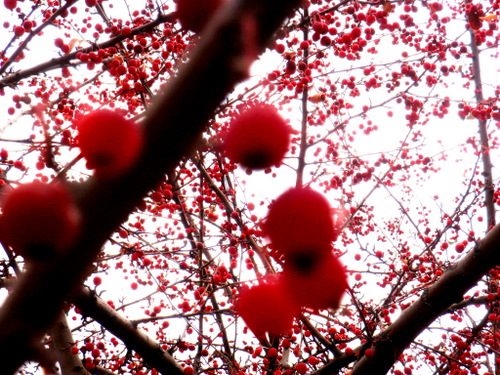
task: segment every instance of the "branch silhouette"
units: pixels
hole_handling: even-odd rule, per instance
[[[399,318],[384,331],[374,338],[373,345],[374,355],[369,357],[363,355],[355,365],[352,371],[352,375],[376,374],[386,374],[398,359],[407,346],[411,344],[423,330],[429,326],[433,321],[447,311],[450,306],[461,301],[465,293],[471,288],[492,268],[500,263],[500,254],[498,250],[500,242],[500,225],[497,225],[463,258],[446,271],[438,281],[424,292],[417,301],[403,311]],[[333,373],[356,359],[352,355],[340,357],[332,361],[317,372],[319,374],[329,374]],[[358,350],[366,349],[366,345]]]

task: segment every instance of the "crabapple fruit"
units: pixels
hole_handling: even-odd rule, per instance
[[[116,112],[106,109],[100,109],[92,112],[83,117],[77,122],[78,134],[78,144],[80,148],[82,156],[86,159],[88,169],[95,169],[95,174],[101,177],[110,176],[112,177],[119,175],[126,171],[137,159],[142,149],[142,133],[135,123]]]
[[[320,193],[308,187],[303,188],[291,188],[283,193],[271,203],[264,225],[264,231],[272,243],[275,249],[286,256],[295,253],[301,254],[305,251],[316,253],[324,253],[329,252],[331,242],[337,239],[339,229],[334,217],[334,213],[327,199]]]
[[[299,374],[306,374],[308,370],[306,363],[300,362],[295,367],[296,372]]]
[[[251,169],[264,169],[280,164],[289,148],[291,135],[291,129],[287,123],[273,106],[261,103],[259,103],[245,110],[234,117],[229,126],[224,138],[223,147],[228,158],[234,162]]]
[[[347,287],[347,278],[345,270],[339,259],[330,251],[326,254],[321,255],[311,254],[307,255],[311,258],[308,262],[302,260],[302,263],[311,263],[309,267],[304,267],[303,265],[286,261],[283,273],[283,283],[295,300],[298,305],[315,309],[337,308]]]
[[[80,221],[79,211],[73,202],[69,192],[62,183],[53,183],[49,184],[38,181],[23,184],[7,192],[2,201],[2,214],[0,221],[2,239],[18,254],[26,258],[42,260],[51,258],[56,253],[61,253],[73,244],[79,231]]]
[[[282,279],[277,275],[270,275],[258,281],[260,283],[249,288],[241,291],[240,296],[236,304],[236,310],[248,327],[254,334],[258,338],[264,338],[266,333],[272,336],[276,336],[286,331],[292,327],[294,317],[298,314],[299,308],[290,296],[282,283]]]
[[[17,6],[17,0],[4,0],[4,4],[5,8],[9,9],[10,10],[14,10]]]

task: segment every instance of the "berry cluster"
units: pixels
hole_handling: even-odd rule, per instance
[[[277,335],[289,329],[292,325],[293,319],[303,307],[315,309],[337,308],[348,283],[344,268],[332,251],[332,241],[336,241],[340,226],[326,198],[312,189],[299,187],[290,189],[282,194],[271,204],[264,226],[264,231],[284,261],[284,271],[279,275],[273,275],[272,279],[259,280],[259,284],[241,292],[237,307],[238,312],[255,335],[261,339],[267,331],[270,335]]]

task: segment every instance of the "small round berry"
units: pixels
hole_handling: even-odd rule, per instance
[[[95,286],[98,286],[102,284],[102,280],[101,277],[97,276],[96,275],[93,279],[93,282]]]
[[[135,123],[116,112],[106,109],[101,109],[92,112],[83,117],[77,122],[78,132],[78,142],[82,155],[87,161],[87,165],[89,169],[95,169],[97,175],[102,177],[119,175],[126,171],[137,160],[142,148],[142,133]]]
[[[79,231],[80,219],[79,211],[73,202],[68,191],[65,186],[59,183],[46,184],[39,181],[23,184],[18,187],[7,192],[2,203],[1,234],[6,243],[12,247],[15,252],[24,257],[39,260],[52,258],[54,252],[60,252],[72,245]]]
[[[289,148],[291,135],[291,129],[287,123],[273,106],[259,103],[236,115],[231,122],[224,138],[223,147],[228,158],[244,167],[257,170],[269,168],[275,165],[279,165],[284,157]]]
[[[307,364],[302,362],[300,363],[298,363],[295,367],[296,372],[299,374],[306,374],[308,370]]]
[[[368,350],[367,348],[364,354],[367,358],[373,358],[373,357],[375,353],[373,349],[369,348]]]
[[[17,0],[4,0],[4,4],[5,8],[9,9],[10,10],[14,10],[17,6]]]

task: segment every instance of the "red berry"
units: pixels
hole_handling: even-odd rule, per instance
[[[291,188],[279,196],[270,206],[264,226],[264,230],[275,248],[287,256],[296,253],[303,255],[304,251],[316,253],[327,253],[330,249],[330,243],[335,240],[338,234],[338,227],[334,219],[334,213],[327,199],[321,194],[310,188]]]
[[[299,374],[306,374],[308,370],[306,363],[300,362],[302,363],[298,363],[295,367],[296,372]]]
[[[221,6],[224,0],[177,0],[177,16],[183,28],[198,33],[204,28],[219,6]]]
[[[119,113],[105,109],[101,109],[90,113],[79,120],[78,125],[78,139],[79,145],[82,155],[87,161],[87,165],[89,169],[95,169],[97,175],[104,176],[115,176],[120,174],[127,170],[137,160],[142,148],[142,134],[139,129],[133,121],[127,119]]]
[[[272,275],[260,280],[259,284],[242,291],[239,299],[236,305],[236,310],[251,331],[259,338],[264,338],[266,333],[275,336],[280,334],[291,328],[293,323],[293,319],[297,314],[299,310],[297,306],[287,292],[281,281],[281,278],[275,275]]]
[[[102,284],[102,280],[101,277],[97,276],[95,276],[93,280],[94,285],[97,286],[101,285]]]
[[[4,4],[5,8],[12,10],[14,10],[17,6],[17,0],[4,0]]]
[[[20,37],[21,36],[25,33],[25,29],[24,27],[19,25],[14,28],[14,32],[16,36]]]
[[[192,366],[188,366],[184,367],[183,371],[185,375],[192,375],[194,374],[194,370]]]
[[[347,277],[343,265],[332,252],[322,255],[312,255],[296,258],[296,263],[286,261],[283,273],[283,282],[298,305],[315,309],[337,308],[347,287]]]
[[[7,192],[2,202],[1,233],[5,241],[19,254],[27,258],[40,259],[51,258],[50,251],[62,252],[72,245],[78,233],[80,218],[79,211],[72,201],[69,193],[64,185],[58,183],[46,184],[39,181],[35,181],[31,183],[27,183]]]
[[[455,247],[455,250],[459,253],[463,252],[465,249],[465,245],[461,242],[459,243],[457,243]]]
[[[468,346],[466,342],[462,341],[458,341],[456,345],[459,350],[466,350]]]
[[[264,104],[257,104],[242,112],[233,119],[225,136],[223,147],[228,157],[234,162],[251,169],[265,169],[280,164],[289,147],[291,130],[287,123],[273,106]]]
[[[64,42],[62,38],[56,38],[54,41],[54,45],[59,48],[63,48],[62,47],[64,44]]]
[[[374,355],[375,354],[373,349],[370,348],[366,350],[364,354],[367,358],[372,358]]]
[[[273,358],[277,356],[277,352],[278,353],[276,348],[272,347],[272,349],[271,347],[267,353],[267,355],[269,358]]]

